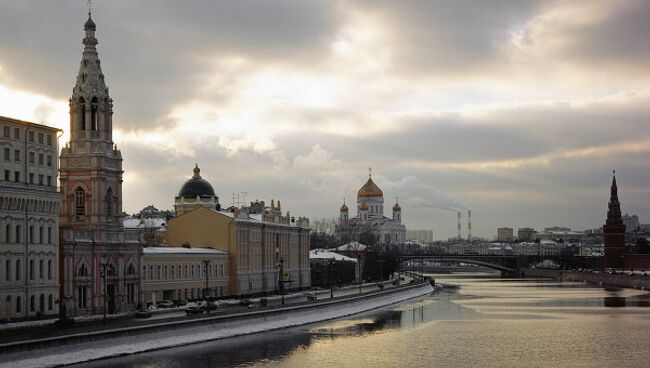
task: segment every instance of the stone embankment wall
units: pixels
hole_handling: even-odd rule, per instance
[[[609,285],[628,288],[645,289],[650,289],[650,272],[648,276],[638,275],[616,274],[585,272],[572,271],[550,270],[524,270],[524,277],[529,278],[547,278],[564,281],[585,282],[596,284]]]

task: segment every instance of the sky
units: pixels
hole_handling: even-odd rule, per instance
[[[472,209],[473,235],[494,238],[497,227],[530,227],[567,226],[577,230],[602,227],[606,213],[612,172],[615,168],[623,212],[638,214],[642,223],[650,223],[650,21],[650,2],[641,0],[603,1],[301,1],[295,0],[251,1],[96,0],[92,6],[102,68],[114,102],[114,139],[124,158],[123,208],[134,213],[148,204],[171,210],[176,193],[198,162],[203,177],[212,183],[223,205],[231,205],[234,192],[243,201],[281,199],[285,211],[312,218],[337,217],[343,198],[353,204],[371,166],[373,179],[384,190],[387,214],[397,196],[408,229],[432,229],[437,240],[456,235],[456,210],[463,210],[463,237],[466,233],[466,209]],[[81,58],[83,27],[88,12],[85,1],[0,0],[0,115],[57,126],[65,130],[60,146],[68,140],[68,104]]]

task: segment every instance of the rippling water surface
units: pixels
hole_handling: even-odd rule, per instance
[[[88,364],[93,367],[177,367],[182,368],[223,367],[451,367],[594,367],[636,367],[650,365],[650,294],[644,291],[625,289],[607,289],[584,284],[536,280],[500,279],[495,275],[476,274],[436,275],[439,282],[452,286],[439,293],[354,317],[325,323],[131,356]]]

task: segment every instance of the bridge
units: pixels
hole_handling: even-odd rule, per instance
[[[465,254],[461,255],[403,255],[398,257],[400,270],[421,271],[431,272],[436,270],[436,266],[426,265],[424,261],[435,262],[472,264],[501,271],[503,275],[510,276],[520,276],[523,269],[527,269],[537,264],[546,260],[550,260],[562,267],[567,268],[586,268],[597,269],[602,268],[602,257],[587,256],[539,255],[494,255]]]

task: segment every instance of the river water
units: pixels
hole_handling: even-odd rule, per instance
[[[636,367],[650,365],[650,294],[640,290],[607,288],[584,284],[538,280],[499,279],[497,275],[483,274],[435,275],[437,281],[450,286],[440,292],[379,310],[341,320],[130,356],[90,363],[85,366],[100,367],[162,368],[243,367],[454,367]]]

